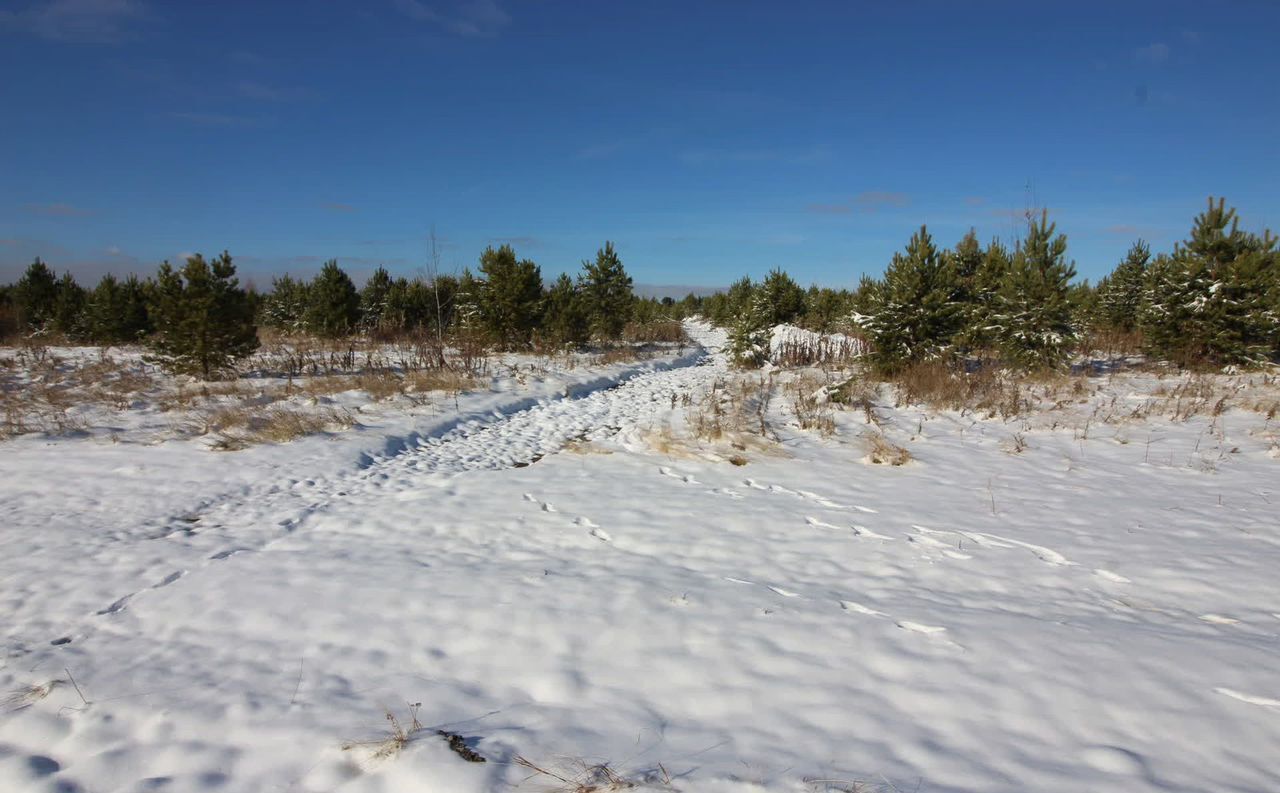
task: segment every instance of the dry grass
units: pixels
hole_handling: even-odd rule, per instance
[[[580,758],[562,759],[553,764],[545,763],[540,765],[522,756],[516,756],[515,764],[531,772],[525,781],[536,778],[548,785],[545,789],[557,793],[603,793],[644,787],[650,789],[656,788],[674,790],[670,776],[661,764],[652,769],[627,775],[615,769],[608,762],[596,763]]]
[[[791,405],[798,424],[803,429],[816,431],[825,437],[835,433],[835,422],[827,386],[823,380],[810,373],[806,373],[789,381],[784,388],[790,399]]]
[[[681,322],[673,319],[669,320],[664,319],[645,323],[629,322],[624,328],[622,336],[624,341],[634,344],[673,344],[688,345],[690,341]]]
[[[877,431],[868,433],[863,436],[868,449],[867,461],[875,465],[901,466],[905,465],[913,459],[910,451],[891,442],[882,432]]]
[[[246,405],[217,409],[205,418],[205,434],[216,435],[212,448],[222,451],[236,451],[261,443],[285,443],[324,431],[339,431],[348,429],[356,424],[354,417],[346,410],[332,407],[310,408],[305,411],[274,405],[258,411]]]
[[[968,372],[943,362],[925,362],[905,368],[894,376],[891,381],[897,388],[897,406],[921,405],[940,410],[954,410],[984,414],[989,418],[1011,418],[1019,415],[1032,406],[1022,383],[1011,373],[991,367],[984,367]]]
[[[399,754],[424,728],[418,718],[418,712],[421,706],[421,702],[408,704],[410,723],[406,728],[389,707],[385,712],[387,726],[385,734],[369,740],[348,742],[342,746],[344,751],[359,749],[366,749],[370,760],[384,760],[392,758]]]

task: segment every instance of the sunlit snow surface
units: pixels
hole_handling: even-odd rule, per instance
[[[1219,418],[1225,439],[1208,430],[1212,416],[1075,430],[884,407],[889,429],[915,460],[902,468],[865,465],[858,411],[838,413],[839,434],[827,440],[789,425],[783,399],[773,404],[781,445],[739,468],[690,448],[655,451],[654,433],[683,431],[682,395],[699,393],[726,373],[713,330],[694,329],[712,353],[621,372],[627,382],[536,394],[487,395],[410,427],[217,454],[189,442],[134,446],[79,439],[19,438],[0,447],[0,694],[13,694],[0,708],[0,791],[385,791],[389,793],[545,790],[550,782],[513,763],[517,755],[554,769],[575,758],[687,791],[816,791],[834,779],[903,791],[1280,791],[1280,462],[1271,455],[1273,429],[1260,414],[1234,410]],[[377,759],[364,743],[387,735],[387,709],[406,722],[416,702],[424,729],[395,755]],[[489,763],[466,764],[434,732],[460,733]],[[1008,453],[1012,433],[1023,433],[1026,451]]]

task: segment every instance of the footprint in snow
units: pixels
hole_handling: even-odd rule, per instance
[[[558,511],[551,503],[540,501],[537,497],[530,493],[525,493],[523,496],[524,500],[538,505],[541,510],[545,512],[549,512],[553,513]]]
[[[1233,625],[1240,624],[1241,620],[1223,615],[1208,613],[1199,616],[1199,619],[1208,623],[1224,625]]]
[[[744,498],[743,494],[729,488],[718,488],[706,491],[710,494],[725,496],[737,500]]]
[[[157,583],[152,586],[152,589],[159,589],[175,582],[183,576],[187,572],[184,570],[179,570],[171,573]]]
[[[789,598],[800,597],[799,593],[792,592],[777,586],[772,585],[768,585],[767,588],[778,595]]]
[[[898,627],[908,631],[929,635],[934,635],[942,633],[946,631],[946,627],[928,625],[907,620],[895,621],[895,623]]]
[[[659,471],[662,475],[677,479],[686,484],[699,484],[692,475],[681,474],[665,466],[660,466]]]
[[[1280,699],[1276,699],[1246,694],[1224,687],[1217,687],[1212,690],[1218,693],[1246,703],[1266,707],[1280,709]]]
[[[840,605],[844,610],[865,615],[879,617],[889,617],[884,613],[853,601],[841,600]]]
[[[1123,576],[1105,569],[1095,569],[1094,572],[1098,577],[1110,582],[1122,584],[1126,584],[1131,583],[1131,580]]]

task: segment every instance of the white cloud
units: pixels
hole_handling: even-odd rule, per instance
[[[118,43],[129,38],[128,24],[144,16],[144,6],[137,0],[48,0],[34,3],[19,11],[0,11],[0,29],[6,28],[35,35],[53,41],[92,43]]]

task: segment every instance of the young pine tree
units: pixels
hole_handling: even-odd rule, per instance
[[[937,358],[947,353],[960,327],[961,315],[955,299],[958,286],[950,257],[937,249],[925,226],[909,241],[904,254],[896,254],[885,275],[878,305],[866,326],[873,340],[875,362],[881,370],[891,372],[915,362]]]
[[[306,326],[308,330],[319,335],[332,338],[344,336],[352,332],[358,324],[360,315],[360,295],[351,279],[338,265],[336,260],[328,260],[321,271],[311,283],[308,292],[308,304],[306,314]]]
[[[590,336],[590,318],[582,294],[572,278],[562,273],[548,290],[544,300],[542,331],[547,341],[561,347],[576,347],[586,342]]]
[[[77,283],[70,272],[66,272],[58,282],[53,312],[50,324],[51,328],[57,332],[74,339],[83,338],[86,334],[86,322],[85,309],[87,301],[87,291]]]
[[[1065,235],[1055,235],[1056,225],[1047,223],[1047,209],[1039,220],[1030,222],[1027,238],[1018,246],[998,295],[993,322],[1002,351],[1009,362],[1030,369],[1058,368],[1065,360],[1075,338],[1070,297],[1071,281],[1075,274],[1074,264],[1065,258],[1067,244]]]
[[[539,266],[528,260],[518,260],[512,246],[504,245],[497,249],[487,248],[481,256],[479,270],[485,277],[479,292],[479,306],[484,323],[491,336],[503,350],[523,349],[530,343],[533,330],[539,324],[542,295],[542,285]]]
[[[768,361],[771,353],[771,326],[770,321],[771,308],[763,294],[758,291],[752,296],[750,306],[738,314],[729,329],[726,351],[731,361],[737,366],[744,368],[758,368]]]
[[[310,285],[287,274],[273,278],[271,291],[263,300],[261,314],[263,323],[277,329],[292,333],[304,330],[306,323],[306,315],[310,300],[309,293]]]
[[[360,295],[360,306],[359,311],[363,327],[367,330],[388,330],[384,325],[384,320],[388,304],[388,299],[393,283],[392,278],[384,267],[379,267],[370,277]]]
[[[767,275],[758,288],[758,298],[764,301],[764,309],[767,313],[766,321],[770,327],[780,324],[796,322],[805,311],[805,292],[790,276],[779,268],[775,268]]]
[[[1143,309],[1143,300],[1147,277],[1147,268],[1151,258],[1149,246],[1139,239],[1129,250],[1126,256],[1106,278],[1098,284],[1099,321],[1110,329],[1125,333],[1132,332],[1136,327]]]
[[[231,257],[225,252],[211,262],[198,255],[190,256],[181,271],[174,270],[167,261],[161,265],[152,294],[150,313],[154,320],[155,332],[148,340],[153,354],[148,358],[172,372],[197,375],[206,381],[227,374],[236,361],[249,355],[259,346],[252,308],[246,292],[239,287]]]
[[[14,285],[11,297],[16,312],[19,325],[26,330],[40,330],[50,323],[54,315],[58,294],[58,283],[55,275],[38,256],[27,269],[24,274]]]
[[[612,340],[620,338],[624,327],[631,318],[635,299],[632,290],[632,279],[626,272],[611,242],[606,241],[605,246],[598,250],[595,262],[584,261],[579,279],[579,290],[588,315],[591,334],[602,340]]]
[[[87,334],[96,344],[116,344],[132,340],[126,327],[126,308],[127,294],[125,288],[114,275],[107,273],[90,294],[86,306],[85,313]]]

